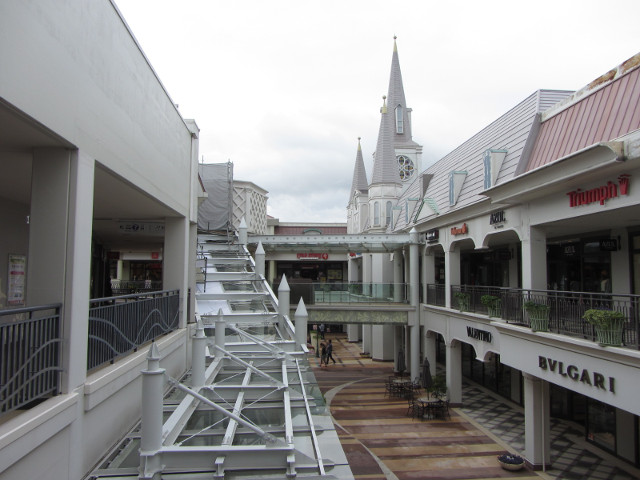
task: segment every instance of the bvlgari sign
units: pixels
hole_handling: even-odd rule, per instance
[[[597,372],[592,372],[585,368],[581,368],[572,364],[565,365],[564,361],[560,361],[548,357],[538,356],[539,366],[542,370],[551,372],[591,387],[615,393],[615,377],[606,377],[602,374]]]
[[[630,180],[630,175],[626,174],[623,174],[618,177],[618,184],[608,180],[607,185],[602,185],[592,189],[586,190],[578,189],[567,193],[570,200],[570,207],[575,207],[583,205],[586,205],[598,202],[600,205],[604,205],[607,200],[617,197],[620,195],[628,195],[628,192]]]

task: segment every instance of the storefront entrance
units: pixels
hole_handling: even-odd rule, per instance
[[[617,241],[613,242],[609,236],[600,236],[595,238],[560,241],[550,241],[547,245],[547,258],[548,268],[547,273],[549,290],[592,292],[611,292],[611,250],[617,248]]]

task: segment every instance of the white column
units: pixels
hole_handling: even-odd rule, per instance
[[[549,387],[547,382],[531,375],[523,373],[524,389],[525,438],[525,447],[524,454],[529,463],[535,468],[540,468],[544,465],[550,465],[550,442],[549,438],[550,428]]]
[[[534,227],[523,228],[524,237],[521,242],[522,250],[522,289],[529,289],[546,290],[547,286],[546,238],[544,232]]]
[[[302,298],[301,296],[298,306],[294,315],[295,323],[295,330],[296,342],[300,345],[307,345],[307,336],[308,314]],[[302,350],[301,346],[299,350]]]
[[[278,323],[281,330],[283,330],[283,326],[285,325],[285,321],[284,317],[289,315],[290,309],[290,288],[286,280],[286,276],[283,274],[282,279],[278,288],[278,310],[279,314],[278,319]]]
[[[460,252],[456,246],[452,251],[448,249],[445,250],[445,303],[446,307],[451,308],[452,304],[451,291],[451,285],[460,285]]]
[[[358,324],[348,324],[347,327],[348,341],[352,343],[354,343],[360,341],[361,337],[361,333],[362,325]]]
[[[395,302],[401,302],[403,297],[402,285],[403,283],[403,265],[404,261],[403,256],[403,249],[394,250],[393,267],[394,295],[393,296]]]
[[[95,161],[78,150],[52,149],[36,149],[33,154],[28,257],[27,261],[26,296],[27,305],[32,306],[63,302],[63,332],[64,340],[62,346],[63,371],[61,389],[63,393],[68,393],[83,384],[86,378],[86,367],[88,336],[88,318],[93,210],[93,193]]]
[[[192,365],[191,384],[193,389],[196,390],[204,385],[205,381],[206,349],[206,338],[202,322],[199,320],[197,324],[195,335],[192,342]]]
[[[398,365],[398,356],[401,348],[403,344],[403,340],[404,328],[401,326],[395,326],[394,329],[394,372],[399,372]]]
[[[189,247],[188,252],[188,274],[187,283],[192,295],[186,295],[185,298],[186,299],[185,303],[187,306],[185,314],[187,323],[195,322],[195,309],[196,287],[196,270],[197,248],[197,223],[189,222],[189,239],[188,243]]]
[[[124,280],[123,271],[123,264],[124,264],[123,260],[117,260],[117,277],[115,277],[119,280]]]
[[[238,230],[238,235],[239,237],[238,242],[240,246],[247,245],[248,233],[247,223],[246,222],[244,216],[241,220]]]
[[[257,274],[261,276],[265,276],[265,252],[263,246],[260,241],[255,252],[255,269]]]
[[[189,267],[188,262],[190,258],[190,226],[187,217],[167,217],[165,220],[165,232],[163,256],[163,290],[180,290],[180,297],[179,328],[185,328],[187,321],[186,316],[187,312],[186,301],[189,285]]]
[[[363,254],[362,256],[363,292],[366,296],[371,293],[372,273],[372,258],[371,254]]]
[[[437,334],[433,332],[428,332],[425,336],[424,348],[425,356],[429,362],[430,370],[432,375],[436,375],[436,348]]]
[[[225,332],[226,328],[226,322],[223,317],[222,310],[219,310],[217,318],[215,324],[215,344],[217,347],[224,348],[226,341],[226,336]],[[224,354],[219,349],[215,349],[215,358],[222,358]]]
[[[459,342],[454,340],[446,344],[446,382],[449,395],[448,396],[450,403],[456,405],[462,404],[462,369],[461,350]]]
[[[164,379],[165,369],[160,368],[160,357],[157,344],[153,343],[147,357],[148,362],[147,369],[142,371],[142,407],[140,453],[140,471],[139,478],[159,480],[161,476],[162,466],[159,451],[162,445],[163,407]]]
[[[410,239],[411,243],[409,248],[410,266],[410,302],[414,310],[409,313],[410,335],[410,372],[412,380],[420,376],[420,336],[419,313],[419,242],[418,233],[414,227],[410,232]]]
[[[372,326],[366,324],[362,326],[362,347],[363,353],[372,353]]]
[[[425,248],[425,254],[423,257],[423,301],[426,302],[427,298],[427,286],[430,284],[435,284],[436,280],[435,275],[436,275],[435,268],[435,256],[430,248]]]

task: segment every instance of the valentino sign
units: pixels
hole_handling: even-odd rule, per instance
[[[604,205],[606,200],[617,197],[620,195],[628,195],[628,192],[630,180],[630,175],[626,174],[623,174],[618,177],[618,182],[617,184],[609,180],[606,185],[602,185],[593,189],[585,190],[578,189],[567,193],[570,200],[570,207],[574,207],[599,202],[601,206]]]

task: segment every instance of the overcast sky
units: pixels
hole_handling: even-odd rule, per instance
[[[252,182],[268,191],[268,213],[284,222],[346,222],[346,210],[356,154],[358,137],[362,137],[362,147],[369,180],[380,120],[381,97],[387,93],[394,37],[396,35],[407,104],[412,109],[413,139],[424,146],[423,168],[440,158],[538,89],[577,90],[640,51],[640,0],[435,1],[425,0],[380,1],[372,0],[114,0],[183,117],[195,119],[200,128],[200,157],[206,163],[234,162],[234,178]]]

